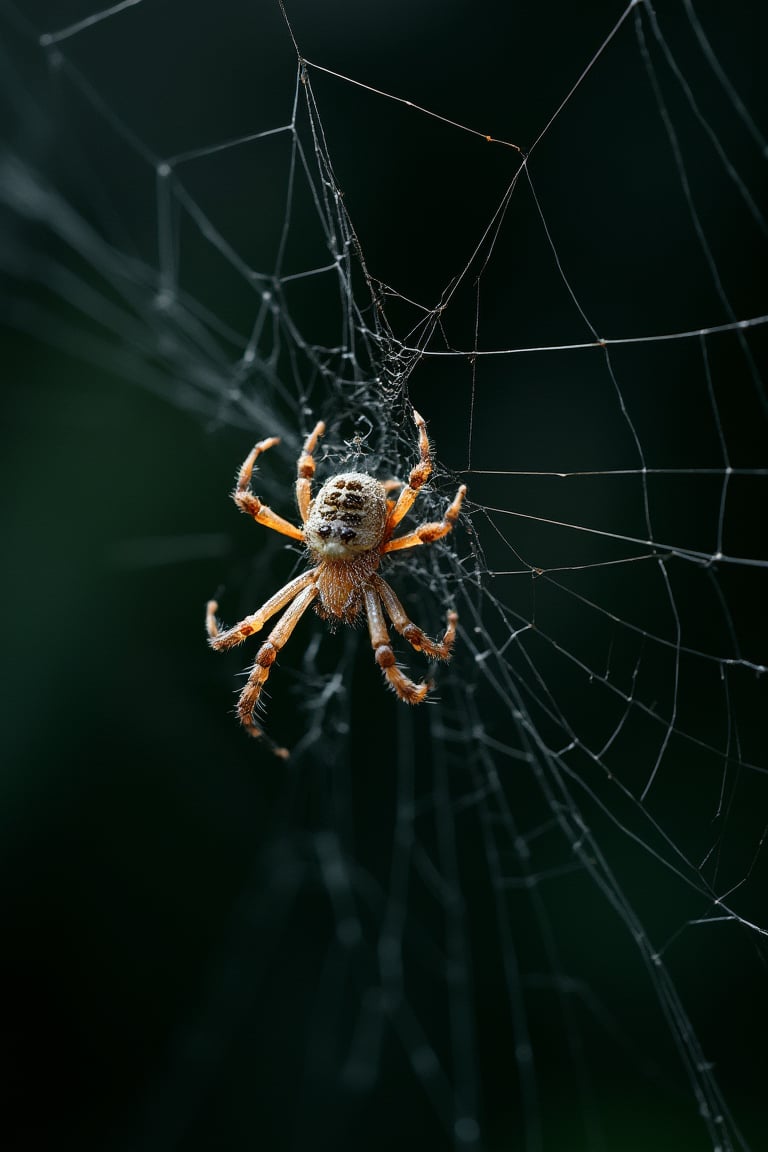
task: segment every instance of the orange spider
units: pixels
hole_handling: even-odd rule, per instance
[[[280,610],[289,606],[260,648],[236,709],[242,724],[253,737],[263,734],[253,715],[273,663],[310,604],[321,617],[351,623],[365,610],[372,648],[388,683],[402,701],[416,705],[425,699],[430,685],[411,681],[396,664],[385,621],[384,609],[397,631],[416,649],[435,659],[449,660],[459,617],[454,610],[447,613],[447,629],[441,641],[432,641],[408,617],[393,590],[377,573],[383,554],[434,542],[450,533],[459,515],[466,488],[463,484],[440,522],[427,523],[395,539],[392,532],[409,511],[432,469],[424,419],[414,410],[413,417],[418,430],[420,458],[396,501],[387,498],[387,491],[401,486],[397,481],[382,482],[363,472],[344,472],[331,477],[312,500],[311,487],[315,471],[314,450],[326,427],[320,421],[306,440],[297,467],[296,497],[303,528],[296,527],[262,503],[249,489],[254,463],[260,454],[280,442],[275,436],[257,443],[241,467],[233,498],[240,509],[259,523],[306,544],[315,566],[289,582],[250,616],[223,632],[214,616],[219,606],[215,600],[208,601],[206,620],[210,646],[218,651],[232,648],[259,631]]]

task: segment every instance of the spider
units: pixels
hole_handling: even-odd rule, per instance
[[[280,441],[276,436],[257,443],[241,466],[233,498],[238,507],[255,521],[305,544],[315,565],[286,584],[255,612],[223,632],[215,616],[219,606],[214,599],[207,604],[206,623],[211,648],[227,651],[261,630],[269,619],[285,608],[285,612],[259,649],[237,706],[239,720],[247,732],[256,738],[264,735],[253,714],[279,651],[286,644],[303,613],[312,605],[321,618],[351,624],[365,611],[375,659],[389,685],[403,702],[416,705],[424,700],[431,686],[427,682],[415,683],[396,664],[385,620],[385,611],[397,631],[417,650],[430,658],[450,659],[458,617],[452,610],[447,613],[447,628],[441,641],[432,641],[409,619],[394,591],[377,572],[383,555],[431,543],[450,533],[459,515],[467,487],[462,484],[440,522],[425,523],[405,535],[393,538],[393,533],[413,505],[432,468],[424,418],[414,411],[413,416],[418,431],[419,463],[411,470],[406,487],[396,480],[383,483],[364,472],[342,472],[327,479],[313,500],[311,488],[315,470],[314,452],[326,426],[319,421],[306,440],[297,464],[296,498],[303,527],[297,527],[271,510],[249,489],[256,458]],[[397,500],[387,499],[387,491],[402,488]],[[284,757],[285,749],[274,749]]]

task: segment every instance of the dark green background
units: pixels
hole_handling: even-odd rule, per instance
[[[229,711],[240,660],[213,657],[203,641],[204,600],[223,588],[228,618],[290,576],[291,560],[236,514],[226,496],[234,470],[254,440],[272,430],[205,419],[50,344],[64,332],[76,352],[80,335],[66,306],[28,282],[70,255],[33,224],[4,211],[8,320],[3,347],[4,692],[3,709],[4,1040],[9,1148],[191,1149],[452,1147],[406,1061],[407,1044],[388,1032],[377,1083],[370,1095],[342,1092],[334,1073],[373,972],[333,944],[333,917],[316,858],[316,837],[330,829],[384,893],[388,890],[394,816],[409,772],[423,785],[432,767],[431,717],[404,712],[381,688],[363,637],[336,636],[348,662],[352,731],[285,765],[244,739]],[[578,270],[578,297],[606,334],[657,333],[718,320],[718,310],[663,143],[628,25],[531,163],[565,268]],[[294,30],[308,58],[528,147],[623,9],[619,5],[509,4],[290,4]],[[587,1013],[577,1023],[591,1073],[587,1131],[577,1121],[578,1059],[557,1050],[554,1016],[528,992],[544,1115],[543,1149],[707,1149],[708,1139],[637,954],[592,887],[558,888],[548,905],[568,973],[579,968],[615,1011],[603,1033]],[[290,45],[272,5],[147,3],[60,45],[141,139],[163,156],[284,121],[294,76]],[[405,295],[431,301],[463,263],[516,168],[510,151],[479,152],[476,140],[316,73],[312,77],[336,174],[371,269]],[[4,12],[3,49],[14,63],[3,138],[117,243],[153,260],[154,182],[109,126],[98,128]],[[634,466],[594,361],[526,358],[480,368],[474,449],[476,466],[512,470]],[[759,1149],[765,970],[751,939],[733,923],[688,938],[669,963],[748,1143]],[[484,1149],[526,1148],[512,1045],[515,1020],[504,983],[503,952],[479,826],[455,816],[473,962]],[[588,338],[551,266],[529,199],[512,208],[482,288],[483,346],[507,347]],[[664,425],[638,402],[633,414],[655,459],[695,468],[690,449],[712,433],[699,401],[701,372],[678,347],[615,353],[626,395],[640,396],[644,378],[667,371],[671,398]],[[269,266],[270,220],[280,221],[281,202],[241,155],[183,173],[192,194],[220,211],[256,266]],[[690,174],[739,318],[764,312],[763,269],[727,183],[698,158]],[[665,939],[699,910],[594,813],[594,830],[656,941]],[[465,468],[469,403],[466,367],[424,362],[410,385],[447,469]],[[711,4],[700,10],[722,63],[755,113],[764,94],[763,19],[743,4],[724,14]],[[299,657],[318,624],[305,622],[270,683],[268,728],[280,742],[296,743],[306,722],[298,697],[311,689]],[[719,370],[736,378],[728,428],[734,464],[759,467],[764,445],[737,351],[712,346]],[[247,330],[249,297],[221,279],[190,240],[184,278],[217,314]],[[687,854],[700,842],[685,826],[703,766],[683,754],[658,814]],[[450,1069],[444,1005],[409,935],[408,995]],[[731,586],[725,576],[746,653],[759,659],[761,598],[757,578]],[[470,482],[475,502],[550,515],[537,486],[506,488],[479,476]],[[709,85],[711,121],[759,193],[761,170]],[[750,493],[728,513],[734,552],[761,554],[754,531],[762,507]],[[511,744],[509,712],[465,664],[487,732]],[[727,832],[752,844],[765,797],[745,784]],[[752,686],[740,714],[747,761],[763,750],[764,702]],[[679,5],[658,5],[689,76],[700,76]],[[524,955],[537,930],[526,893],[510,898],[508,923]],[[447,320],[457,347],[471,344],[475,301],[470,284]],[[516,822],[530,830],[541,800],[522,779],[508,790]],[[24,10],[39,30],[64,25],[85,10],[40,4]],[[684,519],[669,511],[672,542],[696,545],[698,487]],[[333,344],[335,315],[313,304],[304,329]],[[565,712],[578,708],[577,688],[553,669],[551,687]],[[682,276],[660,277],[656,260],[643,261],[644,230]],[[490,567],[510,565],[510,552],[479,525]],[[630,535],[636,530],[615,489],[603,507]],[[761,921],[759,859],[742,912]],[[270,500],[296,447],[270,458]],[[641,741],[626,778],[647,776],[648,755]],[[690,142],[696,130],[671,96],[674,121]],[[424,893],[413,891],[410,917],[433,915]],[[440,610],[422,596],[419,609],[435,632]],[[471,780],[452,775],[455,798],[469,793]],[[99,163],[98,197],[85,159]],[[527,591],[514,591],[515,607],[528,611]]]

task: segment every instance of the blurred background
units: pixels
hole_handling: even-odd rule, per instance
[[[658,37],[650,10],[638,4],[599,57],[595,53],[625,12],[621,5],[292,2],[286,8],[312,87],[296,82],[296,53],[278,4],[138,2],[97,19],[93,3],[0,4],[0,235],[3,288],[2,490],[4,535],[3,797],[5,1146],[151,1150],[267,1148],[689,1149],[761,1147],[765,992],[765,690],[753,667],[765,663],[764,562],[765,404],[763,330],[666,342],[664,336],[765,314],[764,154],[754,133],[765,108],[764,15],[749,5],[665,4]],[[392,567],[391,580],[414,619],[435,636],[453,604],[463,624],[454,662],[437,671],[436,703],[410,712],[383,689],[363,631],[329,632],[308,615],[269,680],[265,730],[296,753],[285,763],[242,734],[231,711],[249,652],[215,655],[205,645],[204,603],[215,594],[228,624],[254,608],[295,573],[298,554],[238,514],[229,497],[234,473],[256,439],[279,432],[284,442],[261,462],[255,490],[288,517],[299,440],[319,417],[330,425],[321,471],[357,457],[381,475],[404,475],[415,460],[409,400],[428,418],[437,469],[425,516],[468,483],[470,516],[446,547]],[[677,564],[625,563],[649,538]],[[345,240],[350,282],[319,272]],[[598,337],[652,336],[650,343],[572,350]],[[530,149],[528,182],[515,149],[482,141],[477,132]],[[474,134],[370,91],[407,98]],[[413,676],[428,673],[420,656],[397,647]],[[447,305],[435,331],[424,326],[441,297]],[[470,350],[516,349],[498,358],[454,354]],[[544,473],[595,473],[569,485]],[[397,342],[450,356],[404,355]],[[718,551],[758,563],[714,564]]]

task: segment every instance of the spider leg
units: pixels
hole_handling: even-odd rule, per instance
[[[434,659],[449,660],[455,638],[458,615],[454,610],[447,613],[447,628],[442,641],[431,641],[421,629],[408,618],[401,603],[390,585],[376,574],[372,575],[371,580],[384,605],[385,609],[398,633],[404,637],[416,651],[422,652],[429,657]]]
[[[246,617],[237,624],[225,631],[221,632],[215,614],[219,606],[215,600],[210,600],[207,605],[206,622],[210,646],[216,650],[227,650],[241,643],[248,637],[261,630],[266,622],[310,584],[314,584],[316,569],[311,569],[288,583],[267,601],[254,613]]]
[[[423,701],[430,687],[425,683],[416,684],[397,667],[386,625],[378,590],[369,584],[365,588],[364,593],[369,632],[376,660],[390,686],[402,701],[412,704],[417,704]]]
[[[263,736],[262,730],[256,723],[252,716],[264,685],[267,680],[278,653],[287,642],[302,615],[318,595],[318,588],[312,583],[300,591],[259,649],[247,682],[238,700],[237,711],[241,723],[248,733],[255,737]]]
[[[305,441],[302,453],[299,458],[297,464],[296,498],[302,520],[305,524],[308,518],[311,499],[311,486],[315,471],[314,453],[318,439],[325,433],[325,424],[320,420]]]
[[[391,532],[409,511],[416,499],[419,490],[428,478],[432,470],[431,460],[425,422],[419,413],[414,410],[413,415],[414,421],[418,429],[420,458],[419,462],[410,472],[408,484],[402,490],[388,518],[387,527],[387,533]]]
[[[441,522],[432,522],[423,524],[405,536],[389,540],[381,549],[382,553],[405,549],[424,544],[430,544],[445,536],[451,532],[459,515],[464,497],[467,490],[466,485],[461,485],[453,501],[446,511]]]
[[[241,511],[249,515],[257,522],[278,532],[299,540],[304,540],[303,531],[290,523],[261,502],[259,498],[249,490],[253,468],[256,460],[261,453],[279,443],[279,438],[272,437],[256,444],[240,468],[237,484],[232,496]]]

